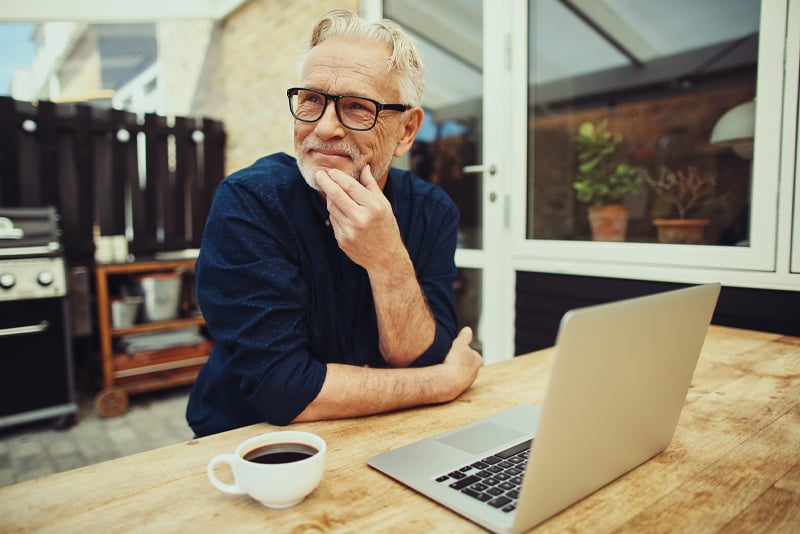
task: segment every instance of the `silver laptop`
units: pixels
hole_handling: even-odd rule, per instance
[[[721,287],[714,283],[573,310],[564,315],[560,325],[548,387],[542,406],[523,404],[455,430],[388,451],[367,460],[369,465],[494,532],[517,532],[531,528],[664,450],[672,440]]]

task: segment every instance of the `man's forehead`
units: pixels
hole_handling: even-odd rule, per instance
[[[319,44],[309,52],[301,70],[301,82],[303,86],[340,94],[355,94],[367,96],[392,96],[396,92],[395,73],[390,70],[388,47],[372,42],[368,42],[333,38]]]

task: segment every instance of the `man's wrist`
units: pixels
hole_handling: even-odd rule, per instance
[[[407,284],[412,280],[416,285],[416,273],[413,265],[406,252],[403,257],[398,258],[382,263],[376,268],[369,270],[368,274],[372,284],[377,287],[389,290],[395,290]]]

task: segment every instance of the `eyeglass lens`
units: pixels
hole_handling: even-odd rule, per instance
[[[340,96],[335,99],[336,112],[339,119],[345,127],[352,129],[370,129],[376,121],[378,109],[375,102],[365,98],[349,96]],[[290,104],[293,115],[301,121],[314,122],[320,119],[326,110],[327,99],[325,94],[310,90],[300,89],[290,95]]]

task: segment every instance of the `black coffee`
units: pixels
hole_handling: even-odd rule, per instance
[[[266,464],[279,464],[295,462],[309,458],[318,452],[317,449],[309,445],[297,443],[276,443],[259,447],[248,452],[243,456],[245,460],[257,463]]]

